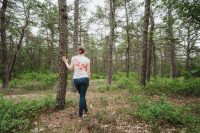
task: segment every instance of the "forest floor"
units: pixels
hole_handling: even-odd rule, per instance
[[[151,128],[149,124],[133,115],[134,111],[137,107],[137,105],[132,99],[133,94],[131,94],[128,90],[124,89],[112,90],[106,91],[102,91],[98,86],[105,84],[106,80],[92,80],[87,93],[87,102],[89,110],[89,114],[81,120],[78,119],[78,101],[79,97],[78,93],[67,91],[66,98],[69,104],[65,110],[57,112],[53,110],[48,110],[39,115],[34,121],[30,130],[30,132],[35,133],[41,132],[42,133],[146,133],[151,132]],[[53,91],[46,91],[42,92],[42,91],[31,93],[27,93],[23,94],[19,93],[19,95],[7,95],[6,97],[10,99],[16,100],[20,100],[20,98],[34,99],[38,99],[43,97],[48,94],[53,94],[55,97],[55,90]],[[176,105],[181,105],[195,102],[199,102],[200,100],[199,98],[169,98],[168,100]],[[177,127],[166,126],[162,128],[161,132],[165,133],[169,132],[178,132]],[[152,96],[149,98],[153,101],[159,99],[159,96]]]

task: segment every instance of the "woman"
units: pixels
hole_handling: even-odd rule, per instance
[[[90,58],[89,60],[86,56],[85,58],[85,48],[83,47],[79,47],[78,52],[79,50],[79,54],[75,56],[73,56],[71,60],[71,64],[69,66],[68,60],[64,55],[62,58],[67,67],[70,71],[74,71],[73,79],[75,86],[78,91],[80,96],[79,105],[79,117],[82,118],[83,114],[83,110],[86,113],[88,113],[88,110],[86,100],[85,98],[88,86],[89,86],[89,79],[91,75],[90,68]]]

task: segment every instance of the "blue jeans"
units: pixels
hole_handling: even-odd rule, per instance
[[[86,114],[88,112],[86,100],[85,98],[88,86],[89,86],[89,78],[80,78],[78,79],[74,79],[74,83],[76,88],[77,89],[80,96],[79,105],[79,117],[82,117],[83,113],[84,110]]]

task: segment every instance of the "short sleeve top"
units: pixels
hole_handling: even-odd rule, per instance
[[[87,71],[88,66],[90,63],[90,59],[87,58],[87,57],[79,55],[75,56],[73,56],[71,60],[74,65],[74,72],[73,79],[84,78],[84,77],[88,78],[89,77]]]

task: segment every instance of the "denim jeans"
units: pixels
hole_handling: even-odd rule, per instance
[[[89,86],[89,78],[80,78],[78,79],[74,79],[74,83],[76,88],[77,89],[80,96],[79,103],[79,117],[82,117],[83,113],[84,110],[86,114],[88,112],[86,100],[85,98],[88,86]]]

